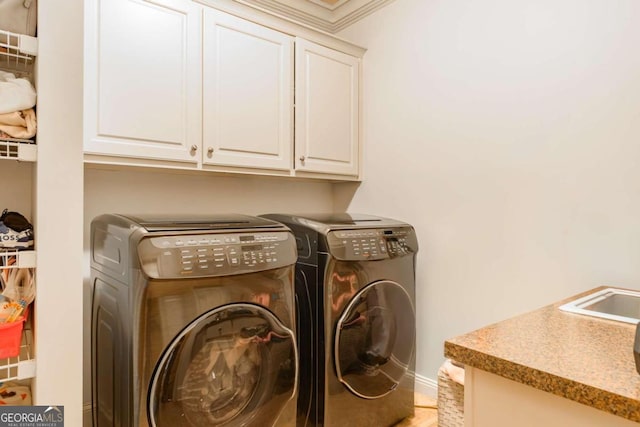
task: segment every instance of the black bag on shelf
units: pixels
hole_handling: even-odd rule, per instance
[[[0,251],[9,250],[24,250],[32,248],[34,244],[33,233],[33,228],[30,222],[21,214],[17,212],[11,212],[5,209],[0,217]]]
[[[12,212],[5,209],[0,217],[0,222],[4,223],[8,227],[18,232],[20,232],[31,229],[32,230],[33,228],[30,222],[21,214],[17,212]],[[2,0],[0,0],[1,4]]]

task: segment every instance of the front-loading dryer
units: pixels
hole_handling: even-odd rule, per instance
[[[93,289],[92,322],[92,394],[94,426],[212,427],[217,426],[288,426],[295,423],[298,360],[295,334],[294,275],[296,252],[294,236],[286,227],[270,220],[240,215],[197,217],[146,217],[110,214],[97,217],[91,223],[91,273]]]
[[[299,215],[270,214],[262,216],[285,224],[294,232],[297,243],[296,289],[298,344],[300,355],[300,378],[297,426],[391,426],[414,412],[415,354],[415,260],[418,248],[416,235],[412,226],[403,222],[369,215],[331,214]]]

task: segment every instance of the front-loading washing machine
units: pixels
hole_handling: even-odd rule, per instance
[[[301,215],[269,214],[263,216],[287,225],[295,234],[298,252],[296,271],[296,285],[298,344],[300,355],[300,380],[297,426],[391,426],[414,412],[415,354],[415,260],[418,248],[416,235],[412,226],[403,222],[369,215],[331,214]]]
[[[92,320],[92,395],[94,426],[212,427],[217,426],[288,426],[295,423],[298,359],[295,333],[294,272],[296,249],[294,235],[284,226],[268,219],[239,215],[196,217],[151,217],[107,214],[97,217],[91,223],[91,274],[93,289]]]

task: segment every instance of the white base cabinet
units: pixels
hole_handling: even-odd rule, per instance
[[[629,420],[576,402],[475,368],[467,367],[465,371],[464,412],[464,427],[482,427],[486,426],[499,427],[540,427],[630,427],[639,425]]]
[[[186,0],[87,0],[86,27],[85,66],[85,163],[116,164],[347,180],[358,180],[360,176],[361,139],[360,134],[360,63],[365,49],[228,0],[212,0],[202,4]]]

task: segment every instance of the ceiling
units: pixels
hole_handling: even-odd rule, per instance
[[[311,26],[318,29],[332,33],[339,31],[394,0],[236,0],[257,7]]]

